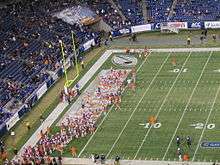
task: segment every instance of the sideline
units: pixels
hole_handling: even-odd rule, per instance
[[[121,160],[120,163],[120,165],[169,165],[167,164],[172,165],[212,165],[212,163],[210,162],[188,162],[170,161],[166,161],[146,160]],[[96,164],[91,161],[93,160],[92,159],[78,158],[63,158],[62,164],[63,163],[65,165],[90,165]],[[106,163],[106,165],[112,165],[114,164],[114,160],[107,160]],[[100,163],[98,163],[95,165],[100,165]]]
[[[211,51],[213,52],[220,51],[220,47],[218,48],[172,48],[156,49],[148,49],[152,52],[211,52]],[[125,50],[123,49],[112,49],[110,50],[114,53],[125,53]],[[130,49],[131,54],[132,53],[137,52],[135,53],[142,52],[145,50],[143,49]]]
[[[18,157],[19,156],[21,155],[23,150],[27,147],[30,146],[32,147],[36,145],[39,140],[39,135],[42,129],[44,131],[54,123],[59,116],[68,105],[69,104],[65,102],[63,103],[59,103],[57,106],[51,113],[43,122],[40,126],[32,135],[28,140],[21,148],[18,153]],[[107,59],[111,56],[112,52],[111,50],[107,50],[96,62],[83,77],[79,80],[78,85],[79,83],[80,90],[85,86],[87,82],[91,79],[96,72],[104,63]]]

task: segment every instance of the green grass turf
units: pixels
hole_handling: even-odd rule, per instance
[[[172,34],[174,33],[169,34],[165,34],[158,32],[160,31],[138,33],[137,38],[138,42],[130,42],[129,40],[129,36],[121,37],[120,37],[112,42],[110,47],[115,48],[121,48],[123,49],[127,47],[134,48],[143,48],[146,46],[149,48],[165,48],[176,47],[174,48],[183,47],[220,47],[219,36],[220,38],[220,30],[218,29],[214,30],[214,29],[208,31],[208,35],[206,40],[205,40],[203,44],[201,44],[200,40],[201,30],[197,30],[189,31],[182,30],[177,34]],[[186,41],[188,36],[190,36],[192,40],[191,44],[190,46],[186,45]],[[212,34],[216,34],[218,36],[216,42],[213,41]]]
[[[89,139],[91,135],[89,135],[87,136],[79,139],[73,140],[64,148],[64,156],[70,157],[72,156],[70,152],[70,148],[73,146],[77,148],[83,148],[85,144],[86,144]],[[123,69],[125,68],[120,66],[114,65],[112,64],[111,60],[114,55],[116,55],[117,54],[112,54],[109,58],[98,70],[93,77],[82,90],[83,91],[96,77],[102,70],[111,68],[116,69]],[[52,126],[53,126],[52,131],[54,133],[58,132],[61,129],[57,126],[56,125],[58,121],[59,123],[60,118],[56,120]],[[102,117],[97,121],[97,126],[103,120],[104,116],[100,116]],[[136,67],[138,67],[142,64],[142,60],[138,60]],[[60,116],[60,117],[64,115],[67,110],[71,107],[69,105]],[[51,155],[55,156],[59,156],[59,153],[57,152],[55,152]],[[135,53],[131,55],[138,56]],[[110,106],[109,109],[113,108],[113,106]]]
[[[89,157],[91,153],[106,154],[110,159],[119,154],[124,159],[155,159],[173,160],[178,158],[176,154],[177,148],[175,138],[178,135],[185,139],[188,134],[194,139],[191,149],[187,148],[184,140],[181,146],[184,153],[189,153],[191,160],[194,154],[203,130],[190,127],[190,124],[205,123],[212,106],[220,81],[220,73],[213,71],[220,68],[220,52],[213,52],[209,60],[210,52],[198,52],[196,53],[174,53],[170,55],[167,53],[153,53],[137,74],[137,88],[135,94],[128,89],[123,95],[121,109],[117,111],[113,109],[80,156],[81,157]],[[202,137],[202,141],[220,141],[219,132],[220,134],[220,126],[219,122],[220,116],[219,109],[220,97],[218,94],[213,110],[209,119],[208,124],[212,123],[216,124],[214,129],[205,129],[204,133]],[[195,157],[195,161],[202,160],[200,161],[220,160],[220,154],[219,149],[206,149],[199,147]],[[138,123],[146,123],[147,118],[152,115],[158,115],[158,122],[163,125],[159,128],[145,128]],[[171,65],[171,60],[175,54],[177,61],[177,68],[187,68],[187,72],[176,73],[170,71],[175,68]],[[78,145],[79,153],[90,137],[89,136],[81,140],[75,141],[73,145]],[[169,57],[156,77],[155,76],[164,61]],[[70,156],[68,153],[66,156]],[[172,142],[172,137],[174,137]],[[184,62],[185,66],[183,67]]]
[[[58,95],[63,86],[64,82],[64,78],[62,78],[51,88],[37,104],[30,113],[26,114],[15,126],[12,130],[17,134],[13,139],[8,133],[2,138],[5,142],[7,147],[10,149],[12,145],[16,146],[19,149],[27,140],[40,124],[39,120],[40,114],[43,114],[46,118],[58,103]],[[162,34],[158,32],[144,33],[138,34],[138,38],[145,40],[149,40],[157,38],[165,37],[170,40],[177,38],[186,38],[189,34],[193,38],[199,35],[202,31],[194,31],[190,33],[187,31],[181,31],[178,35],[172,34]],[[142,48],[145,46],[140,44],[135,45],[135,43],[129,43],[127,37],[122,37],[116,42],[111,43],[110,48],[123,48],[127,47]],[[93,62],[90,62],[88,66],[90,66],[100,55],[100,50],[107,47],[103,47],[91,51],[91,52],[87,53],[87,58],[85,62],[87,63],[93,59]],[[214,43],[211,39],[208,43],[204,44],[193,45],[190,47],[213,47],[220,46],[218,42]],[[152,45],[151,48],[160,48],[165,47],[163,48],[174,47],[186,47],[182,45],[163,44],[161,45]],[[31,131],[27,131],[25,124],[28,120],[31,125]],[[74,69],[70,69],[68,73],[70,77],[75,74]],[[209,34],[215,33],[220,34],[219,30],[215,31],[209,30]],[[211,115],[210,120],[217,121],[216,116]],[[213,141],[215,136],[216,138],[219,132],[213,134]],[[86,139],[80,142],[82,146],[86,141]],[[206,131],[203,135],[206,136]],[[11,152],[9,152],[11,158]]]

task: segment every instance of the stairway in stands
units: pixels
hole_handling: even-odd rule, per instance
[[[148,23],[148,21],[149,19],[150,21],[149,16],[147,9],[147,5],[145,1],[146,0],[143,0],[141,1],[142,5],[141,3],[142,6],[142,10],[145,24],[146,23]]]
[[[113,8],[115,8],[118,12],[118,13],[121,17],[123,20],[124,22],[126,19],[126,18],[122,12],[114,2],[113,0],[108,0],[109,3],[112,4]]]
[[[173,0],[173,3],[170,10],[167,20],[169,21],[172,16],[173,16],[174,12],[174,10],[176,6],[178,0]]]

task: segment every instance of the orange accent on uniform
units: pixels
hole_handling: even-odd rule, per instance
[[[151,116],[148,118],[148,122],[151,124],[155,124],[157,122],[157,118],[155,116]]]
[[[175,56],[172,60],[172,65],[176,65],[176,59]]]
[[[183,159],[185,161],[189,161],[189,155],[188,154],[184,154]]]
[[[72,147],[71,146],[70,151],[72,155],[72,156],[76,156],[77,152],[77,148],[76,147]]]
[[[8,158],[8,154],[5,150],[1,155],[0,153],[0,158],[4,161]]]

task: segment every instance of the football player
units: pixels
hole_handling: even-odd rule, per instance
[[[190,136],[187,136],[186,141],[187,141],[187,145],[190,149],[192,142],[192,140]]]
[[[177,151],[177,155],[179,159],[179,161],[182,161],[182,152],[180,148],[178,147]]]
[[[181,140],[179,136],[177,136],[176,139],[177,147],[179,147],[180,146]]]

